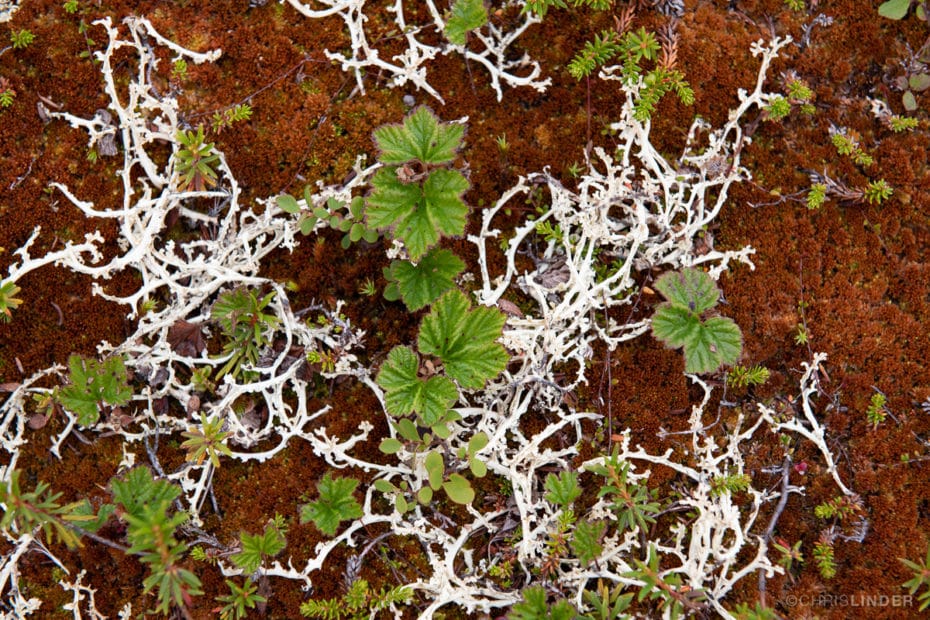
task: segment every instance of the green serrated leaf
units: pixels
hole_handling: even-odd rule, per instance
[[[443,483],[442,486],[448,496],[453,502],[464,505],[469,504],[475,499],[475,493],[468,480],[459,474],[455,473],[449,476],[449,480]]]
[[[465,263],[449,250],[433,248],[415,265],[409,261],[393,261],[388,271],[388,278],[396,282],[395,286],[406,307],[412,312],[429,305],[445,292],[454,287],[454,279],[465,267]]]
[[[656,281],[655,288],[674,306],[688,307],[694,313],[701,314],[717,305],[720,293],[713,279],[706,273],[697,269],[687,268],[677,272],[667,272]]]
[[[548,474],[544,484],[546,490],[545,499],[554,504],[567,508],[581,495],[581,489],[578,483],[578,472],[562,472],[557,476],[553,474]]]
[[[606,528],[606,523],[602,521],[598,521],[590,522],[586,520],[581,520],[576,525],[573,534],[571,544],[572,549],[575,555],[585,567],[599,556],[603,549],[601,542],[600,542]]]
[[[461,291],[453,290],[446,293],[435,302],[430,313],[422,321],[417,344],[422,353],[439,357],[442,361],[447,374],[467,389],[480,389],[486,381],[498,375],[506,366],[508,357],[503,346],[495,341],[500,338],[506,317],[496,309],[485,307],[472,308],[469,300]]]
[[[878,11],[879,15],[890,19],[897,20],[904,18],[911,4],[911,0],[888,0],[879,6]]]
[[[230,556],[233,563],[248,574],[254,573],[261,565],[264,557],[273,557],[285,548],[286,543],[285,539],[275,527],[267,527],[262,534],[254,535],[243,532],[240,537],[241,551]]]
[[[909,90],[902,95],[902,103],[905,110],[909,112],[913,112],[917,110],[918,106],[915,95]]]
[[[735,363],[739,356],[742,346],[742,337],[739,328],[731,319],[724,317],[712,317],[700,325],[700,329],[694,342],[685,345],[686,373],[705,373],[715,371],[722,365]]]
[[[469,183],[459,171],[444,169],[434,170],[422,185],[402,182],[398,177],[394,168],[380,169],[372,179],[373,193],[369,196],[366,214],[368,227],[380,230],[393,229],[394,237],[403,241],[412,260],[417,261],[432,247],[437,243],[441,235],[454,236],[463,234],[468,210],[460,196],[468,189]]]
[[[674,306],[669,303],[663,303],[657,308],[652,320],[652,329],[654,337],[663,342],[671,348],[679,348],[684,346],[688,343],[694,341],[700,328],[700,317],[686,307]]]
[[[404,416],[413,413],[417,415],[424,426],[431,426],[442,418],[458,397],[458,391],[453,383],[447,377],[435,376],[425,380],[418,376],[419,361],[417,355],[408,347],[396,347],[389,353],[388,358],[378,375],[376,381],[386,391],[385,403],[389,413],[396,416]]]
[[[380,151],[379,162],[391,164],[398,164],[414,160],[418,160],[424,163],[437,164],[452,161],[455,157],[455,152],[461,145],[464,129],[462,125],[441,123],[429,108],[421,106],[412,113],[399,125],[387,125],[375,130],[374,137]]]
[[[473,475],[477,478],[483,478],[487,473],[488,469],[486,464],[482,461],[476,458],[472,458],[469,462],[469,468]]]
[[[99,416],[98,404],[103,403],[113,406],[119,406],[128,403],[133,393],[128,384],[127,372],[122,358],[117,356],[106,359],[102,362],[92,359],[85,359],[77,355],[71,355],[69,359],[70,379],[71,383],[60,390],[58,397],[60,404],[78,415],[78,425],[89,426],[95,423]]]
[[[456,45],[465,45],[467,33],[486,24],[488,20],[487,11],[482,0],[455,0],[451,10],[451,14],[446,23],[445,34],[449,41]]]
[[[334,536],[341,521],[359,518],[363,513],[361,506],[352,495],[360,481],[353,478],[332,478],[330,472],[326,472],[323,478],[317,485],[319,493],[319,499],[302,507],[300,517],[300,523],[306,523],[312,520],[319,530],[328,536]]]
[[[122,505],[127,514],[139,516],[144,512],[145,506],[169,505],[182,493],[178,487],[164,480],[157,480],[153,478],[150,470],[144,466],[139,466],[129,471],[123,479],[111,479],[112,494],[116,503]]]

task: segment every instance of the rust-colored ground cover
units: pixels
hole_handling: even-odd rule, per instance
[[[742,158],[755,179],[733,187],[713,235],[716,248],[756,247],[755,270],[735,266],[721,280],[726,307],[745,335],[742,364],[767,366],[772,376],[764,386],[727,393],[722,411],[750,410],[756,400],[791,409],[803,363],[816,351],[826,352],[817,411],[845,483],[858,494],[869,528],[863,542],[836,541],[836,577],[823,579],[811,553],[826,523],[813,510],[838,494],[817,450],[799,443],[791,483],[808,487],[804,495],[792,495],[775,528],[775,539],[801,544],[806,563],[766,582],[766,602],[781,618],[916,618],[917,599],[897,599],[912,574],[897,558],[923,559],[930,541],[930,411],[930,367],[924,362],[930,338],[930,242],[927,103],[915,114],[922,124],[912,133],[895,133],[871,116],[868,97],[884,98],[901,114],[900,94],[889,87],[908,51],[922,46],[930,30],[912,16],[898,23],[878,17],[876,3],[847,0],[807,2],[804,11],[793,11],[780,0],[687,0],[679,28],[678,62],[696,95],[693,107],[666,96],[654,116],[653,142],[663,153],[678,153],[695,113],[718,127],[736,102],[736,89],[750,87],[759,63],[748,52],[753,40],[787,34],[810,44],[790,47],[769,76],[778,91],[790,70],[814,90],[813,114],[793,113],[782,122],[761,122]],[[100,31],[89,23],[100,16],[145,15],[167,37],[193,49],[223,48],[220,62],[191,67],[181,86],[181,109],[192,127],[235,102],[251,102],[253,118],[210,137],[226,155],[247,201],[299,190],[309,181],[338,182],[348,174],[358,153],[374,153],[371,131],[406,114],[405,94],[432,107],[443,120],[469,116],[465,148],[472,186],[465,198],[476,212],[497,199],[519,175],[549,169],[568,184],[587,143],[610,145],[607,126],[620,106],[612,83],[575,81],[564,68],[583,42],[611,22],[608,14],[554,10],[544,23],[531,27],[519,42],[554,80],[547,93],[511,88],[498,103],[483,71],[454,55],[433,61],[429,80],[447,101],[444,107],[423,92],[386,89],[376,74],[365,75],[366,95],[354,91],[354,80],[322,55],[348,46],[341,20],[308,20],[277,3],[86,1],[71,15],[55,0],[26,0],[3,31],[29,29],[37,38],[27,47],[0,55],[0,73],[16,92],[14,104],[0,114],[0,265],[6,266],[37,224],[43,229],[33,253],[57,248],[98,228],[47,186],[55,180],[101,208],[120,200],[115,158],[87,159],[86,135],[60,121],[44,123],[35,112],[39,100],[88,118],[106,104],[96,66],[83,52],[102,48]],[[48,266],[20,281],[22,305],[0,329],[0,383],[13,384],[75,353],[93,355],[100,340],[117,342],[133,331],[123,308],[91,295],[90,279]],[[635,441],[657,454],[675,442],[657,437],[658,429],[682,430],[696,394],[683,374],[683,357],[646,335],[613,351],[596,349],[590,363],[591,382],[573,397],[584,408],[609,416],[611,428],[631,427]],[[328,231],[289,254],[282,250],[262,267],[261,275],[296,284],[291,305],[345,299],[347,316],[368,333],[366,349],[370,364],[379,365],[391,346],[412,343],[419,320],[397,304],[359,292],[367,278],[383,288],[381,247],[340,247],[341,232]],[[327,467],[298,441],[266,464],[224,463],[213,481],[218,514],[208,513],[205,526],[221,540],[231,540],[243,530],[257,532],[278,512],[290,520],[286,548],[299,564],[322,537],[316,529],[296,522],[297,507],[312,493]],[[101,497],[122,456],[118,437],[70,436],[59,461],[47,450],[63,421],[54,418],[30,434],[17,465],[30,481],[46,480],[68,501]],[[126,601],[141,611],[152,599],[142,594],[143,564],[115,550],[90,542],[75,552],[51,545],[71,571],[86,569],[101,612],[113,618]],[[359,384],[319,382],[315,397],[342,414],[327,422],[331,434],[350,433],[365,419],[381,434],[386,426],[375,398]],[[883,177],[895,191],[883,204],[828,201],[817,211],[804,206],[810,171],[828,174],[854,188]],[[368,556],[363,575],[376,587],[414,578],[426,560],[416,540],[396,541]],[[72,599],[55,584],[56,569],[38,552],[21,561],[20,589],[45,601],[38,617],[69,617],[60,607]],[[293,618],[308,594],[288,580],[271,579],[265,618]],[[765,470],[781,463],[778,439],[771,436],[746,459],[757,488],[776,489],[781,479]],[[337,551],[314,578],[314,598],[341,595],[347,551]],[[226,593],[219,571],[198,567],[205,594],[189,607],[193,618],[212,618],[216,595]],[[831,145],[830,127],[846,127],[875,161],[858,167]],[[759,582],[754,575],[742,580],[727,605],[760,600]],[[887,396],[888,417],[874,428],[865,417],[871,397],[879,390]],[[181,463],[178,441],[160,449],[163,467]],[[474,268],[475,249],[460,239],[447,243]],[[644,8],[636,23],[654,28],[668,19]],[[110,292],[131,291],[136,283],[126,276],[105,283]],[[659,298],[645,294],[635,313],[648,318]],[[653,481],[672,492],[673,476],[659,470]],[[377,441],[369,441],[361,452],[378,461]],[[101,534],[116,540],[122,535],[112,523]],[[832,17],[832,25],[810,25],[820,14]],[[610,434],[601,432],[601,450],[606,450]],[[445,618],[463,614],[448,606]]]

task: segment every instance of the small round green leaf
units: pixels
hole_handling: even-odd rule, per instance
[[[442,486],[448,496],[453,502],[464,505],[469,504],[474,500],[475,494],[468,480],[459,474],[451,474],[448,481],[444,482]]]
[[[417,498],[420,503],[424,505],[428,505],[432,500],[433,494],[433,490],[428,486],[424,486],[419,490],[417,494]]]
[[[379,450],[386,454],[395,454],[403,448],[403,444],[395,438],[386,438],[379,444]]]

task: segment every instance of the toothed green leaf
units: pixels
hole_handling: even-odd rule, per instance
[[[400,297],[411,312],[418,310],[433,302],[441,295],[454,286],[454,279],[465,267],[465,263],[449,250],[441,249],[434,249],[429,252],[415,265],[409,261],[393,261],[386,274],[391,283],[395,285]],[[385,296],[389,294],[386,289]]]
[[[419,361],[417,355],[408,347],[395,347],[391,351],[376,380],[379,386],[385,389],[385,404],[389,413],[396,416],[404,416],[415,412],[423,426],[431,426],[443,419],[447,411],[458,398],[458,391],[453,382],[446,377],[436,376],[425,379],[418,377]]]
[[[411,114],[399,125],[387,125],[375,130],[374,137],[380,151],[379,162],[391,164],[398,164],[414,160],[430,164],[447,163],[455,158],[455,151],[461,146],[464,130],[463,125],[441,123],[428,107],[421,106]]]
[[[360,481],[353,478],[332,478],[330,472],[327,472],[317,485],[319,493],[319,499],[302,507],[300,517],[300,523],[306,523],[312,520],[319,530],[328,536],[334,536],[341,521],[359,518],[363,515],[362,507],[352,495]]]
[[[488,19],[487,11],[482,0],[455,0],[451,10],[451,14],[446,23],[445,33],[450,42],[457,45],[465,45],[467,32],[479,28],[487,23]]]
[[[496,309],[483,306],[473,309],[465,294],[455,289],[446,293],[435,302],[430,313],[422,320],[418,341],[419,348],[422,353],[439,357],[443,363],[446,374],[458,381],[461,386],[470,389],[480,389],[486,381],[498,375],[506,366],[508,357],[503,346],[495,341],[500,338],[506,317]]]
[[[703,271],[692,268],[688,268],[678,272],[669,272],[660,277],[655,283],[655,287],[672,305],[686,307],[696,313],[700,314],[712,308],[717,304],[719,297],[719,292],[713,279]]]
[[[468,189],[469,184],[462,174],[454,170],[438,169],[431,172],[423,184],[402,182],[397,176],[395,167],[378,170],[372,180],[373,191],[368,200],[366,214],[368,227],[380,230],[393,229],[393,236],[403,242],[412,260],[417,261],[438,242],[441,235],[454,236],[463,234],[468,210],[460,196]]]

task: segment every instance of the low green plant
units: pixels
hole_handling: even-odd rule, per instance
[[[864,191],[864,198],[871,204],[880,204],[891,197],[893,194],[893,189],[888,185],[884,179],[878,179],[880,180],[870,182]]]
[[[213,467],[219,467],[219,455],[232,456],[232,452],[225,442],[232,433],[223,431],[224,421],[221,416],[210,420],[201,412],[201,426],[182,433],[187,438],[180,446],[187,451],[186,460],[194,462],[199,467],[208,456]]]
[[[591,608],[592,612],[579,617],[578,620],[624,620],[629,617],[624,613],[632,602],[635,595],[631,593],[623,594],[624,584],[619,583],[611,587],[599,578],[595,591],[587,590],[583,591],[583,601]]]
[[[218,178],[215,166],[219,160],[219,156],[214,149],[214,143],[206,143],[203,125],[199,125],[196,132],[189,130],[180,130],[176,135],[176,139],[181,147],[174,156],[175,168],[179,176],[178,190],[183,191],[203,191],[216,185]]]
[[[586,43],[582,51],[577,54],[568,65],[568,72],[577,80],[590,76],[596,68],[614,60],[621,66],[622,83],[631,86],[641,83],[634,105],[633,117],[643,122],[649,119],[662,97],[671,92],[675,93],[683,104],[690,105],[694,103],[694,94],[681,71],[675,68],[674,44],[670,44],[660,59],[660,52],[663,48],[655,34],[642,27],[636,30],[626,30],[633,15],[629,13],[619,21],[617,30],[604,30]],[[654,65],[647,71],[642,64],[647,61]]]
[[[279,323],[279,319],[273,314],[264,312],[276,295],[273,291],[260,298],[255,290],[238,288],[221,294],[212,309],[211,318],[219,323],[223,335],[227,340],[223,348],[223,355],[229,356],[228,360],[215,376],[213,381],[218,381],[228,373],[238,377],[244,362],[257,367],[262,349],[270,345],[273,334]]]
[[[16,98],[16,92],[12,87],[8,79],[4,77],[0,77],[0,109],[3,109],[11,107]],[[2,291],[0,291],[0,303],[2,303]],[[4,283],[4,287],[7,284],[13,284],[11,283]],[[2,307],[0,307],[0,311],[2,311]]]
[[[777,563],[784,568],[787,574],[791,575],[792,569],[804,563],[804,557],[801,548],[803,541],[799,540],[792,545],[779,539],[775,541],[773,545],[775,550],[780,554]]]
[[[182,566],[181,562],[188,550],[187,545],[175,539],[175,531],[189,519],[185,511],[171,512],[171,506],[181,493],[177,487],[163,480],[154,479],[147,467],[136,467],[128,472],[123,479],[112,479],[111,486],[114,500],[120,508],[119,515],[127,524],[127,535],[130,545],[129,553],[139,555],[142,562],[149,567],[150,573],[143,582],[145,592],[157,590],[155,611],[164,614],[168,613],[173,604],[185,610],[190,606],[193,596],[202,594],[200,580],[196,575]]]
[[[643,531],[648,530],[648,525],[655,523],[655,517],[661,510],[661,504],[655,500],[654,494],[644,484],[629,480],[629,462],[620,462],[616,451],[601,464],[590,467],[588,470],[604,478],[597,497],[610,497],[612,501],[611,508],[617,515],[617,527],[619,531],[637,528]]]
[[[321,532],[330,537],[334,536],[341,521],[355,519],[363,516],[362,507],[354,497],[353,493],[360,482],[356,479],[347,477],[333,478],[330,472],[326,472],[321,480],[317,483],[318,499],[305,505],[301,508],[300,519],[301,524],[312,521]]]
[[[401,299],[410,312],[414,312],[432,303],[444,293],[454,287],[454,278],[464,270],[466,264],[451,251],[434,247],[415,264],[406,260],[394,260],[389,267],[384,268],[384,275],[388,283],[384,291],[384,298],[390,301]]]
[[[7,281],[0,284],[0,322],[7,323],[12,320],[12,311],[19,307],[23,303],[22,300],[16,297],[22,290],[12,281]]]
[[[67,13],[72,14],[76,13],[79,8],[79,4],[78,0],[68,0],[63,4],[63,8]]]
[[[784,0],[784,4],[790,9],[794,11],[799,12],[804,11],[806,7],[806,0]]]
[[[412,591],[406,587],[384,587],[379,590],[372,590],[365,579],[356,579],[349,587],[347,592],[341,597],[323,600],[308,600],[301,604],[300,612],[304,617],[317,618],[324,620],[366,620],[372,617],[380,617],[377,613],[395,606],[408,603],[412,597]]]
[[[870,403],[866,411],[866,416],[869,423],[875,428],[885,420],[887,416],[886,402],[886,398],[884,394],[880,392],[876,392],[871,396]]]
[[[879,15],[894,20],[899,20],[904,18],[912,5],[916,7],[916,12],[917,16],[921,21],[925,21],[927,13],[926,0],[888,0],[879,6],[878,11]]]
[[[832,133],[831,139],[837,151],[840,155],[849,156],[856,164],[864,166],[870,166],[874,163],[874,159],[863,150],[857,140],[849,135],[843,130],[837,130]]]
[[[758,602],[752,607],[747,603],[740,603],[731,611],[735,620],[780,620],[780,616],[773,610],[764,606]]]
[[[267,526],[262,534],[252,535],[244,532],[240,534],[240,551],[230,556],[231,561],[247,574],[253,574],[259,570],[264,560],[278,555],[286,546],[285,532],[282,518],[278,517]]]
[[[826,535],[821,535],[820,539],[816,542],[813,551],[813,556],[819,572],[822,577],[828,580],[836,576],[837,569],[834,554],[834,542],[832,536]]]
[[[247,579],[241,588],[233,581],[226,578],[225,582],[230,591],[229,595],[221,595],[216,597],[217,601],[225,604],[219,610],[220,620],[242,620],[248,617],[250,609],[255,609],[258,604],[266,603],[267,599],[257,593],[257,587],[251,579]]]
[[[522,600],[514,604],[507,616],[507,620],[573,620],[578,611],[565,599],[559,599],[549,606],[545,588],[541,586],[532,586],[522,590]]]
[[[913,577],[901,586],[907,589],[912,597],[923,585],[927,588],[919,595],[917,600],[920,604],[918,611],[923,612],[930,607],[930,547],[928,547],[926,558],[921,562],[914,562],[904,558],[898,558],[907,568],[913,572]]]
[[[51,491],[49,484],[38,480],[33,491],[23,491],[20,483],[20,470],[12,470],[6,484],[0,484],[0,503],[4,508],[3,516],[0,520],[0,529],[7,533],[13,524],[20,533],[40,527],[49,543],[58,540],[70,548],[81,546],[80,533],[76,526],[85,531],[96,532],[106,521],[115,508],[111,505],[103,505],[96,516],[87,499],[63,505],[58,501],[63,493]]]
[[[481,27],[488,22],[488,15],[487,10],[482,0],[455,0],[446,21],[445,32],[446,38],[455,45],[465,45],[468,32]]]
[[[740,365],[735,365],[727,373],[726,381],[728,386],[736,388],[744,388],[750,386],[758,386],[767,382],[770,376],[770,370],[760,365],[748,367]]]
[[[852,495],[842,495],[817,505],[814,509],[814,513],[816,517],[827,520],[834,519],[841,521],[847,521],[857,516],[861,516],[863,512],[862,502],[858,496]]]
[[[170,79],[173,82],[179,82],[187,80],[189,76],[188,69],[188,64],[186,60],[182,58],[177,58],[172,64]]]
[[[711,480],[711,497],[723,495],[724,493],[733,494],[745,491],[748,489],[751,483],[751,477],[747,474],[730,474],[714,476]]]
[[[69,360],[69,384],[61,388],[58,393],[58,401],[63,407],[76,414],[78,424],[82,426],[90,426],[98,421],[101,405],[122,406],[129,402],[133,394],[128,382],[128,374],[122,357],[114,356],[99,362],[94,359],[85,359],[78,355],[70,355]]]
[[[544,496],[546,500],[565,509],[569,508],[574,501],[581,496],[582,490],[578,482],[578,472],[565,471],[560,473],[557,477],[555,474],[548,474],[544,482],[544,488],[546,492]]]
[[[919,125],[919,120],[912,117],[905,117],[897,115],[892,115],[887,118],[887,123],[893,132],[897,133],[914,131]]]
[[[719,300],[720,292],[708,274],[693,268],[688,268],[681,271],[666,273],[656,281],[655,288],[668,300],[657,308],[652,320],[652,329],[654,336],[672,348],[684,347],[685,373],[706,373],[715,371],[722,365],[735,363],[742,351],[742,335],[737,325],[730,318],[715,316],[702,320],[701,316],[716,306]]]
[[[686,609],[693,610],[698,607],[697,601],[704,597],[700,591],[692,590],[683,586],[681,575],[674,573],[663,575],[659,569],[660,557],[654,543],[650,543],[645,561],[633,559],[634,569],[623,574],[627,578],[636,579],[643,582],[636,600],[641,601],[646,599],[658,601],[658,606],[663,612],[663,617],[680,618]]]
[[[566,0],[527,0],[520,12],[525,13],[530,12],[540,17],[545,17],[550,8],[567,8]],[[570,0],[572,6],[585,6],[594,10],[601,11],[607,10],[613,5],[613,0]]]
[[[377,383],[385,390],[385,405],[390,414],[398,418],[415,415],[419,425],[432,428],[434,432],[448,420],[449,409],[458,397],[458,389],[453,381],[467,389],[480,389],[487,381],[501,372],[506,365],[507,355],[502,345],[496,342],[502,333],[505,316],[497,309],[485,307],[472,308],[466,296],[456,289],[446,293],[433,304],[431,311],[421,322],[418,339],[418,350],[425,358],[422,365],[428,376],[421,376],[421,360],[411,348],[399,346],[391,350],[376,379]],[[442,372],[428,359],[428,355],[439,359]]]
[[[372,191],[367,200],[365,212],[367,225],[371,228],[387,232],[394,238],[402,241],[412,261],[418,261],[431,248],[437,244],[441,236],[457,236],[463,234],[468,210],[460,198],[470,185],[460,172],[449,167],[461,146],[464,130],[463,125],[442,123],[426,106],[420,106],[399,125],[386,125],[375,130],[374,139],[380,151],[379,161],[385,165],[371,179]]]
[[[249,120],[252,116],[253,110],[250,104],[237,104],[232,107],[224,110],[215,112],[211,118],[211,128],[214,133],[219,133],[228,128],[232,127],[235,123]]]
[[[13,49],[26,49],[35,39],[35,35],[28,30],[22,29],[24,30],[12,31],[10,35],[10,39]]]
[[[813,210],[817,210],[821,208],[825,201],[827,188],[825,184],[821,183],[815,183],[811,185],[806,197],[806,204],[808,209]]]
[[[308,235],[316,229],[318,223],[331,228],[345,233],[341,241],[341,245],[345,250],[353,243],[363,239],[370,244],[378,240],[379,235],[377,231],[367,227],[364,220],[364,197],[354,197],[347,206],[344,202],[332,197],[328,200],[325,207],[317,207],[310,210],[308,205],[312,205],[312,187],[308,184],[303,190],[304,203],[308,207],[302,207],[294,196],[286,194],[278,196],[277,201],[278,206],[287,213],[299,215],[298,226],[303,234]]]

